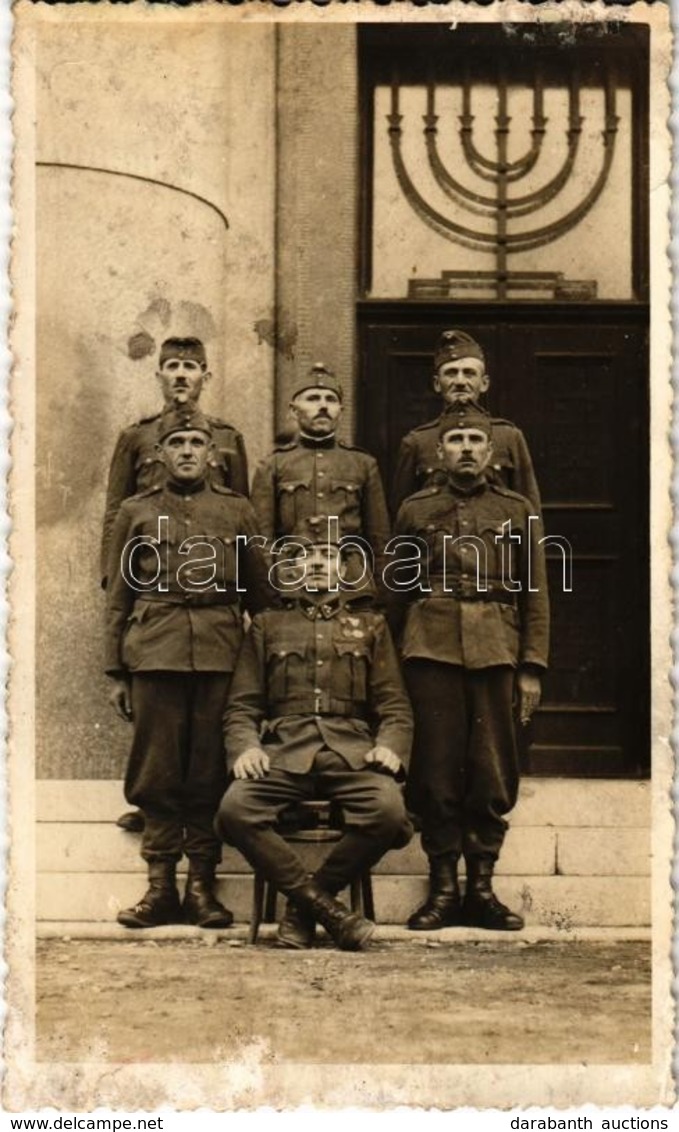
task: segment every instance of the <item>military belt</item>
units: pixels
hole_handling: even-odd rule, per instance
[[[354,701],[329,698],[326,705],[321,710],[320,703],[320,697],[304,695],[271,702],[269,706],[268,713],[270,718],[276,718],[294,715],[308,715],[320,717],[326,717],[339,716],[367,720],[367,710],[365,704],[358,704]]]
[[[233,591],[217,591],[213,590],[192,592],[188,591],[172,591],[164,592],[156,590],[139,594],[137,600],[144,602],[152,602],[189,607],[224,606],[230,606],[239,602],[240,595]]]

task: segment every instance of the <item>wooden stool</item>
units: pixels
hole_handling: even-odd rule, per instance
[[[341,810],[326,801],[304,801],[283,811],[276,826],[276,832],[288,842],[295,843],[330,844],[339,841],[343,834]],[[274,883],[270,881],[260,872],[255,869],[254,876],[252,910],[248,938],[248,944],[256,944],[260,923],[276,923],[277,890]],[[370,868],[352,880],[350,888],[350,902],[352,911],[357,912],[374,921],[374,904]]]

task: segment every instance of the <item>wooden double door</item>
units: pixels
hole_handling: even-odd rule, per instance
[[[409,429],[439,415],[440,403],[432,388],[433,352],[442,330],[457,326],[474,335],[484,346],[491,383],[486,402],[493,415],[510,419],[522,429],[529,444],[543,500],[546,533],[560,537],[572,551],[572,591],[564,589],[563,556],[557,544],[548,547],[552,634],[551,665],[545,681],[542,705],[524,740],[523,769],[531,773],[609,777],[645,775],[649,765],[649,564],[648,307],[641,303],[541,304],[462,304],[365,301],[359,304],[358,441],[377,456],[387,486],[392,475],[400,439]]]

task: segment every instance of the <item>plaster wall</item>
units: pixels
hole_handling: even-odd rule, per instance
[[[229,420],[244,433],[251,465],[269,449],[273,428],[274,351],[260,329],[272,320],[274,303],[275,81],[274,28],[206,25],[193,29],[147,24],[142,38],[135,26],[121,22],[106,29],[72,23],[46,28],[39,45],[37,149],[37,341],[38,707],[38,772],[41,777],[109,777],[123,770],[129,739],[128,728],[114,719],[101,672],[103,600],[98,581],[98,550],[108,464],[119,429],[160,407],[154,372],[158,344],[171,334],[199,334],[206,342],[213,376],[202,399],[205,410]],[[247,96],[256,87],[262,97]]]

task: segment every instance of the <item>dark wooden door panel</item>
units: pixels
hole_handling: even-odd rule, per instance
[[[440,304],[364,303],[359,308],[361,355],[360,441],[376,454],[388,486],[400,440],[407,430],[437,415],[441,407],[431,385],[434,347],[443,328],[460,326],[483,342],[491,383],[487,407],[521,426],[529,444],[543,498],[546,533],[556,540],[547,546],[552,610],[552,654],[541,710],[523,738],[525,768],[532,773],[611,775],[644,773],[648,765],[648,542],[647,309],[637,304],[591,304],[586,307],[471,305],[465,310]],[[562,547],[572,553],[572,592],[564,591]]]

